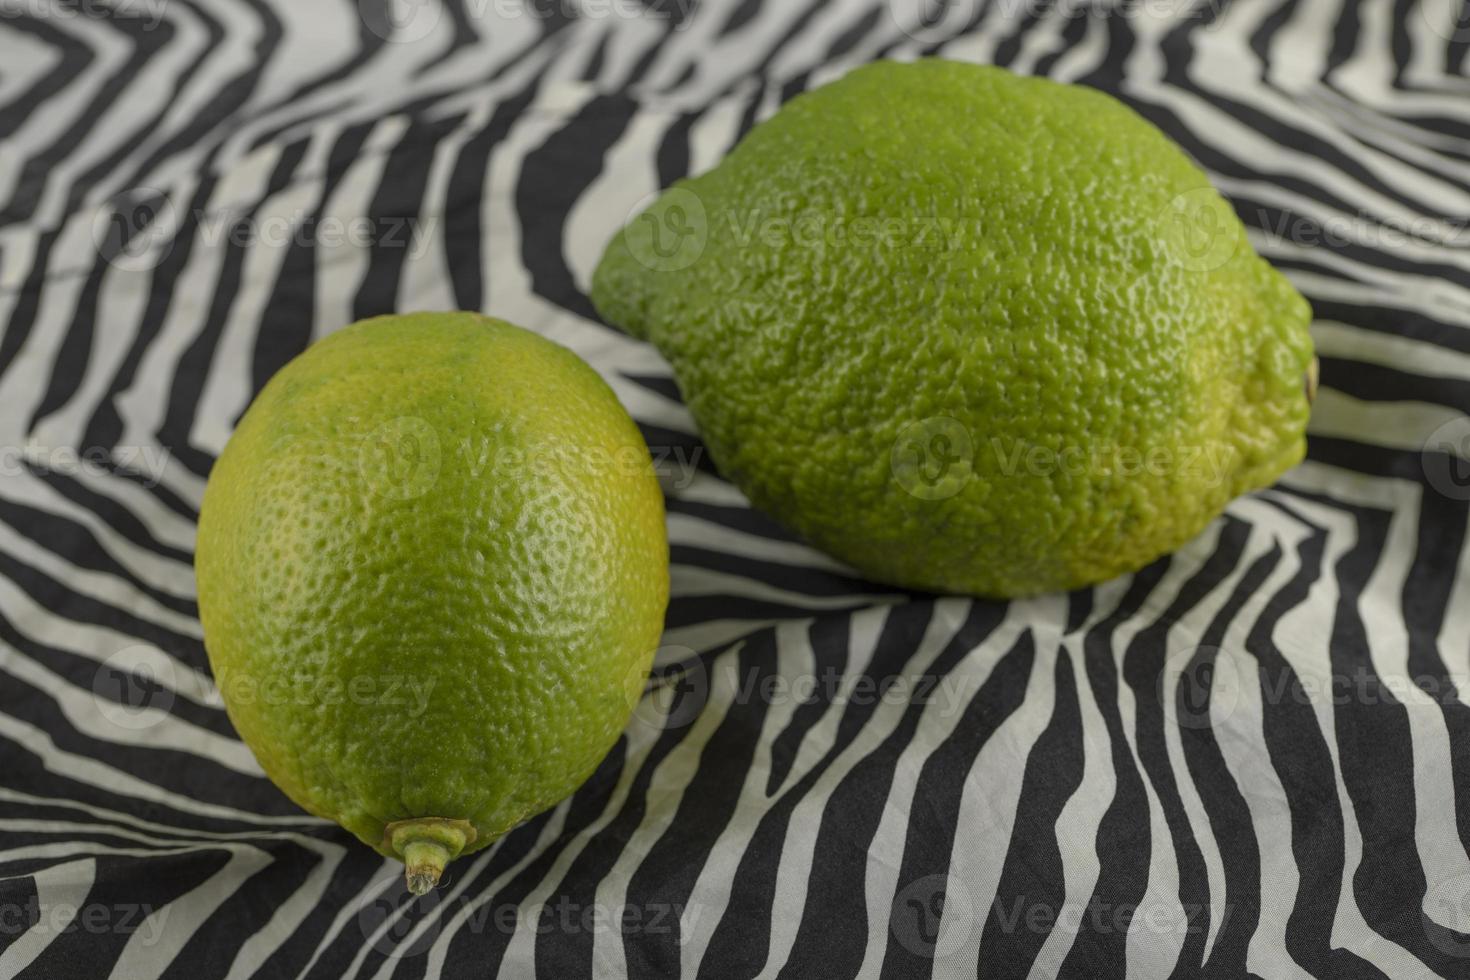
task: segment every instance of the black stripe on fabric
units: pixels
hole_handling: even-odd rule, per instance
[[[915,789],[914,800],[923,804],[910,809],[880,975],[885,980],[927,975],[934,967],[946,911],[952,921],[963,905],[947,893],[954,879],[949,872],[959,832],[960,811],[969,777],[979,753],[1002,722],[1018,708],[1034,666],[1035,642],[1030,630],[1025,630],[994,668],[978,693],[970,700],[953,732],[924,760]],[[973,898],[969,903],[975,918],[986,913]],[[976,606],[971,615],[988,615],[983,606]],[[960,928],[975,928],[974,921],[964,922]]]
[[[1088,620],[1092,613],[1096,603],[1096,591],[1092,588],[1074,590],[1067,596],[1067,615],[1065,627],[1065,635],[1071,636],[1081,630]]]
[[[1334,8],[1338,16],[1333,20],[1331,29],[1332,43],[1325,58],[1321,75],[1322,81],[1335,87],[1338,85],[1332,77],[1336,70],[1351,58],[1357,46],[1357,39],[1361,31],[1361,25],[1356,6],[1351,3],[1339,3]]]
[[[223,848],[202,849],[185,854],[134,856],[108,855],[95,858],[95,880],[78,914],[90,909],[101,910],[101,915],[94,914],[94,922],[108,922],[111,928],[78,928],[53,931],[53,939],[16,980],[67,977],[99,977],[110,976],[125,947],[145,925],[147,915],[164,909],[200,886],[224,867],[231,855]],[[46,909],[46,913],[55,916],[55,909]],[[165,928],[166,918],[156,926]]]
[[[198,641],[155,622],[72,589],[66,584],[5,554],[0,552],[0,580],[8,580],[38,605],[57,617],[74,623],[92,625],[115,631],[126,637],[138,639],[167,650],[178,651],[182,658],[200,664],[203,660],[202,647]]]
[[[829,44],[821,59],[822,64],[829,64],[836,61],[856,48],[860,42],[872,32],[886,12],[884,7],[876,5],[862,13]]]
[[[468,310],[483,310],[489,285],[481,280],[484,263],[482,242],[486,239],[488,230],[482,227],[484,185],[491,155],[526,111],[535,97],[535,88],[532,84],[498,104],[485,127],[462,146],[450,176],[444,213],[444,247],[450,258],[450,273],[457,307]]]
[[[16,812],[7,812],[9,808],[0,806],[0,816],[23,826],[12,826],[0,840],[6,854],[29,848],[51,848],[74,851],[78,854],[101,854],[120,849],[132,849],[162,853],[181,847],[178,840],[140,840],[132,834],[123,832],[120,828],[100,825],[94,818],[86,818],[84,828],[47,825],[60,818],[53,816],[35,818]],[[34,867],[33,859],[0,859],[0,876],[10,871],[22,873]],[[0,933],[10,932],[17,926],[13,920],[0,925]]]
[[[53,27],[49,18],[41,17],[6,17],[7,29],[30,35],[57,55],[54,64],[29,87],[0,108],[0,141],[9,141],[22,126],[38,112],[45,111],[47,102],[66,89],[94,62],[96,57],[88,45],[71,34]],[[15,200],[39,197],[39,191],[27,186],[43,179],[44,173],[32,173],[29,181],[22,179],[17,182]],[[8,205],[0,214],[8,212]]]
[[[1090,85],[1116,95],[1123,88],[1124,70],[1133,54],[1137,41],[1132,30],[1128,27],[1127,18],[1103,14],[1099,16],[1102,23],[1105,37],[1103,58],[1087,72],[1075,79],[1074,83]],[[1216,4],[1207,2],[1197,9],[1212,11],[1218,9]],[[1221,0],[1221,6],[1229,0]]]
[[[793,603],[780,602],[724,593],[703,595],[682,595],[671,597],[666,617],[666,629],[697,625],[722,619],[766,621],[794,619],[813,614],[816,610]],[[822,610],[822,615],[837,612],[856,612],[866,604],[855,598],[847,607],[839,610]]]
[[[1332,936],[1346,852],[1343,818],[1338,802],[1336,773],[1332,755],[1308,693],[1273,639],[1282,617],[1307,599],[1309,591],[1322,574],[1326,532],[1309,524],[1311,532],[1296,548],[1301,567],[1267,602],[1252,624],[1244,645],[1257,662],[1257,677],[1242,678],[1247,683],[1256,679],[1262,686],[1262,732],[1270,764],[1283,789],[1291,823],[1291,848],[1298,875],[1311,886],[1299,889],[1285,929],[1287,953],[1313,976],[1381,978],[1383,973],[1352,952],[1335,947]],[[1284,801],[1257,801],[1270,808]]]
[[[1466,78],[1464,67],[1470,60],[1470,5],[1460,4],[1455,11],[1454,29],[1444,49],[1442,62],[1439,66],[1450,77]],[[1430,121],[1443,122],[1442,131],[1464,137],[1468,128],[1464,118],[1424,120],[1422,116],[1415,119],[1422,124]]]
[[[872,846],[900,760],[926,712],[936,710],[920,698],[907,704],[898,725],[876,749],[863,755],[827,798],[813,851],[806,892],[807,899],[791,955],[778,976],[791,980],[817,976],[857,976],[867,944],[867,868],[873,859]],[[953,731],[923,761],[907,817],[906,842],[897,872],[898,906],[888,924],[881,976],[906,976],[904,962],[913,955],[921,960],[934,953],[923,946],[932,922],[906,920],[915,911],[903,899],[920,889],[923,899],[935,899],[932,877],[915,875],[930,860],[948,871],[967,774],[987,741],[1024,702],[1035,653],[1035,640],[1027,629],[997,661],[965,705]],[[920,687],[929,679],[943,680],[976,652],[1004,618],[1004,609],[985,602],[973,602],[964,622],[922,676],[907,674]],[[940,697],[938,711],[961,711],[960,706]],[[902,670],[893,657],[888,669]]]
[[[1186,980],[1198,976],[1203,964],[1205,942],[1211,920],[1222,916],[1222,910],[1211,907],[1206,867],[1187,814],[1168,751],[1167,726],[1180,724],[1192,725],[1206,705],[1197,703],[1187,716],[1175,712],[1176,689],[1164,690],[1161,681],[1172,654],[1167,640],[1176,623],[1201,604],[1237,568],[1245,552],[1251,526],[1226,515],[1215,547],[1196,572],[1185,581],[1174,601],[1135,635],[1123,657],[1123,676],[1132,691],[1135,705],[1135,740],[1142,769],[1158,799],[1174,851],[1179,880],[1179,901],[1186,918],[1179,957],[1171,978]],[[1196,681],[1187,674],[1182,679],[1187,685]],[[1172,651],[1175,658],[1188,651]]]
[[[638,427],[653,456],[656,471],[660,473],[674,469],[691,468],[706,475],[722,478],[712,457],[698,435],[645,422],[638,422]],[[683,476],[692,474],[679,473]]]
[[[806,888],[806,901],[792,953],[777,976],[793,980],[822,975],[857,975],[866,951],[869,896],[865,885],[874,839],[892,791],[899,760],[913,741],[925,714],[951,714],[962,709],[953,695],[935,695],[931,705],[926,696],[910,699],[898,724],[879,746],[859,759],[828,796],[823,807]],[[1021,707],[1027,694],[1035,653],[1034,640],[1029,630],[1003,655],[968,701],[952,733],[926,759],[915,787],[913,803],[904,813],[911,824],[914,807],[925,811],[933,805],[932,797],[923,795],[925,775],[942,776],[945,764],[955,764],[948,774],[954,786],[965,786],[969,765],[957,764],[966,755],[972,763],[992,735]],[[975,602],[960,630],[923,674],[907,673],[913,690],[935,692],[965,659],[973,657],[1004,616],[999,607]],[[888,922],[889,933],[911,943],[914,939],[905,922]],[[911,883],[900,878],[897,894],[911,890]],[[908,915],[910,909],[899,909],[896,915]]]
[[[7,765],[5,789],[52,797],[60,804],[94,807],[177,828],[178,833],[186,836],[189,828],[214,833],[306,832],[346,842],[345,831],[321,826],[321,822],[305,814],[264,778],[226,789],[229,798],[224,803],[238,815],[207,814],[177,809],[161,799],[134,797],[47,767],[35,748],[0,733],[0,755]],[[7,716],[20,717],[12,707],[29,699],[44,700],[43,691],[8,681],[0,689],[0,706]],[[122,767],[112,765],[113,754],[124,750],[109,743],[93,743],[108,746],[108,752],[96,752],[96,760],[123,772]],[[257,817],[292,818],[300,822],[288,826],[268,825]],[[222,770],[210,765],[202,775],[205,786],[209,777]],[[74,819],[90,819],[82,810]]]
[[[39,421],[61,408],[76,393],[82,382],[91,358],[98,311],[98,301],[102,283],[109,269],[107,257],[100,250],[93,258],[90,268],[78,292],[74,316],[66,328],[54,362],[50,366],[48,382],[40,404],[36,407],[26,425],[26,431],[33,431]]]
[[[607,47],[611,43],[612,35],[604,32],[599,36],[593,51],[581,73],[582,80],[590,83],[596,81],[602,72],[606,57]]]
[[[907,595],[890,587],[874,585],[858,578],[845,576],[818,569],[794,567],[772,561],[735,555],[725,551],[674,544],[669,549],[672,564],[699,567],[723,574],[742,576],[762,586],[770,586],[800,595],[830,598],[873,592],[882,595]]]
[[[827,684],[815,684],[809,697],[798,704],[785,727],[772,738],[771,770],[768,775],[765,792],[768,797],[774,797],[790,776],[801,744],[811,730],[833,707],[837,691]],[[850,621],[841,617],[822,617],[813,620],[808,627],[806,636],[813,660],[815,677],[835,677],[843,675],[848,667],[850,632]]]
[[[1147,796],[1124,730],[1118,700],[1120,684],[1113,645],[1114,631],[1140,613],[1169,570],[1174,558],[1163,558],[1137,573],[1118,606],[1088,630],[1083,638],[1083,664],[1091,692],[1108,734],[1110,763],[1116,780],[1113,796],[1098,825],[1095,841],[1073,841],[1075,847],[1095,847],[1099,862],[1098,877],[1086,908],[1100,910],[1100,915],[1091,914],[1080,916],[1072,946],[1060,967],[1059,977],[1093,976],[1100,970],[1112,973],[1125,972],[1127,931],[1116,927],[1119,916],[1138,908],[1146,890],[1152,837],[1148,820],[1139,817],[1148,812]]]
[[[368,252],[369,264],[353,303],[353,319],[357,320],[397,311],[400,282],[408,251],[418,234],[435,235],[434,227],[416,230],[423,209],[426,186],[435,153],[441,140],[452,132],[463,120],[463,116],[453,116],[430,123],[411,122],[401,139],[387,156],[379,185],[365,215],[376,236]]]
[[[266,0],[239,0],[254,15],[259,23],[259,36],[253,46],[254,59],[250,66],[222,86],[209,106],[196,116],[197,136],[187,140],[182,133],[171,145],[181,151],[189,147],[205,146],[203,158],[195,168],[195,173],[210,173],[215,170],[220,154],[233,130],[229,127],[242,121],[238,113],[261,91],[260,85],[272,68],[271,62],[284,37],[283,25]],[[217,134],[212,143],[204,136],[211,133]]]
[[[1466,663],[1466,644],[1447,643],[1443,652],[1437,640],[1456,599],[1463,601],[1465,584],[1461,582],[1457,593],[1455,577],[1443,571],[1457,567],[1460,555],[1467,545],[1467,523],[1470,517],[1464,502],[1427,489],[1420,498],[1420,516],[1415,554],[1403,587],[1401,602],[1408,635],[1408,671],[1413,680],[1431,696],[1443,713],[1449,739],[1457,828],[1462,845],[1470,852],[1470,799],[1465,788],[1470,786],[1470,707],[1461,700],[1466,694],[1450,665]]]
[[[1356,328],[1434,345],[1459,353],[1470,354],[1470,330],[1442,322],[1418,311],[1376,304],[1360,299],[1346,301],[1324,297],[1315,291],[1308,289],[1307,294],[1317,318],[1342,322]],[[1275,264],[1280,268],[1284,263],[1278,260]],[[1301,268],[1307,268],[1306,264],[1297,264]]]
[[[698,875],[708,861],[715,842],[732,819],[757,746],[754,734],[763,731],[770,708],[768,700],[741,691],[747,683],[759,685],[780,674],[779,650],[774,629],[764,629],[720,656],[735,659],[737,692],[700,753],[700,765],[687,782],[670,823],[629,877],[626,893],[628,905],[636,909],[679,909],[712,916],[712,909],[692,909],[691,898]],[[679,976],[683,926],[675,920],[663,931],[642,930],[622,936],[630,976]],[[708,676],[723,668],[712,659],[707,666]]]
[[[37,236],[31,268],[22,286],[0,338],[0,379],[15,367],[17,358],[34,329],[51,254],[58,238],[58,232],[45,232]],[[12,414],[12,409],[0,409],[8,416]]]
[[[1403,831],[1416,823],[1413,745],[1406,707],[1375,670],[1360,609],[1361,598],[1386,550],[1390,512],[1323,500],[1354,519],[1356,539],[1334,569],[1340,590],[1330,645],[1333,676],[1349,679],[1348,694],[1335,698],[1334,723],[1341,772],[1362,841],[1360,862],[1353,876],[1353,895],[1368,926],[1411,952],[1439,976],[1455,976],[1464,960],[1453,951],[1470,950],[1470,936],[1446,931],[1421,913],[1427,888],[1413,835]]]
[[[160,335],[174,299],[174,294],[186,270],[200,230],[200,222],[183,221],[149,280],[148,297],[129,348],[89,421],[84,445],[117,447],[125,431],[115,400],[136,381],[136,373],[147,352]],[[205,211],[217,185],[211,178],[200,181],[186,206],[189,214],[200,214]]]
[[[739,5],[733,8],[720,28],[717,36],[721,38],[728,37],[756,19],[764,6],[764,0],[740,0]]]
[[[0,680],[7,689],[7,716],[47,733],[52,743],[63,752],[101,764],[116,773],[132,777],[154,787],[201,803],[234,807],[250,807],[249,812],[293,815],[301,813],[272,783],[262,777],[251,776],[219,764],[201,753],[113,739],[112,722],[101,706],[96,709],[102,720],[100,734],[94,736],[74,727],[66,711],[47,689],[33,685],[0,665]],[[94,685],[89,675],[86,685],[65,694],[113,701],[118,718],[129,716],[124,707],[129,700],[175,714],[183,698],[157,694],[153,686],[142,696],[125,687],[120,694],[108,688],[105,674]],[[55,774],[31,782],[38,787],[52,785]],[[272,795],[279,801],[262,809],[254,809]],[[136,814],[140,801],[134,800],[132,806],[120,808]],[[5,634],[10,632],[9,624],[0,619]],[[16,766],[18,776],[24,767]]]
[[[660,766],[688,735],[705,703],[708,691],[692,683],[681,690],[670,703],[670,714],[657,740],[633,777],[626,801],[615,817],[587,843],[567,872],[551,904],[569,911],[567,915],[558,915],[536,939],[536,976],[553,980],[570,980],[574,977],[598,977],[600,968],[593,958],[598,928],[619,934],[619,938],[640,933],[662,934],[683,916],[685,907],[656,895],[649,906],[634,905],[631,900],[624,909],[599,907],[596,896],[598,886],[606,880],[651,807],[656,807],[659,801],[648,798],[652,780]],[[671,973],[656,973],[630,969],[630,976],[677,975],[677,959]],[[641,716],[647,707],[639,709],[632,724],[648,724]],[[576,923],[574,928],[555,928],[563,922]],[[707,678],[707,664],[697,668]],[[585,918],[593,916],[590,929]]]
[[[671,401],[682,403],[682,396],[675,380],[671,375],[660,375],[656,376],[623,374],[624,378],[660,395]]]
[[[1271,9],[1266,16],[1261,19],[1256,28],[1246,40],[1247,45],[1257,58],[1258,69],[1253,76],[1263,83],[1267,83],[1269,78],[1268,66],[1273,63],[1270,55],[1272,43],[1280,29],[1288,24],[1296,10],[1294,4],[1281,4]],[[1192,59],[1192,52],[1188,56]]]
[[[1325,223],[1312,214],[1284,209],[1275,203],[1259,201],[1251,197],[1249,190],[1231,195],[1230,201],[1243,225],[1260,231],[1268,240],[1268,249],[1278,270],[1306,271],[1340,279],[1343,274],[1328,260],[1335,259],[1356,263],[1367,269],[1440,280],[1463,288],[1470,287],[1470,271],[1456,261],[1464,251],[1457,247],[1458,230],[1449,230],[1439,242],[1425,231],[1394,224],[1392,220],[1364,214],[1334,204],[1335,214],[1328,214]],[[1389,245],[1401,241],[1414,244],[1430,252],[1428,259],[1403,256]],[[1454,228],[1454,219],[1444,218],[1445,223]],[[1309,285],[1306,292],[1310,300],[1312,291]]]
[[[45,184],[57,164],[73,154],[95,127],[96,120],[112,107],[127,88],[127,82],[173,38],[174,26],[166,19],[160,18],[150,27],[143,18],[133,16],[125,9],[115,9],[104,17],[90,17],[91,22],[123,35],[123,40],[117,45],[130,53],[96,88],[95,93],[88,103],[77,110],[70,124],[39,151],[27,156],[21,166],[17,186],[18,193],[0,209],[0,226],[30,219],[43,196]],[[83,193],[84,186],[73,186],[67,195],[68,207],[75,205]],[[19,22],[28,26],[44,18],[6,17],[7,26]]]
[[[490,878],[482,874],[472,884],[483,883],[483,889],[476,889],[476,900],[487,903],[481,910],[488,913],[455,930],[447,940],[443,971],[448,975],[495,975],[499,970],[514,931],[505,927],[498,913],[504,908],[521,905],[532,891],[545,880],[565,849],[606,811],[611,786],[616,784],[625,763],[623,743],[619,743],[589,780],[564,805],[568,810],[561,835],[500,890],[489,891]],[[522,928],[541,929],[541,921],[526,919]],[[367,959],[368,969],[376,969],[377,951]],[[528,908],[515,913],[519,921]]]
[[[86,526],[63,516],[42,509],[30,507],[0,496],[0,521],[14,531],[75,566],[122,579],[163,606],[184,615],[197,616],[197,606],[192,600],[163,591],[132,572],[114,558]]]
[[[708,503],[679,497],[668,497],[665,502],[666,510],[671,513],[678,513],[710,522],[729,530],[742,532],[775,541],[792,543],[798,540],[793,533],[786,530],[772,519],[751,508]]]
[[[1211,914],[1219,919],[1217,934],[1203,965],[1202,976],[1245,976],[1248,945],[1260,918],[1261,859],[1248,804],[1228,767],[1213,727],[1205,723],[1180,726],[1179,739],[1191,780],[1205,810],[1223,868],[1225,888],[1223,906]],[[1279,545],[1249,564],[1230,596],[1201,635],[1201,644],[1182,670],[1189,682],[1180,684],[1174,692],[1176,718],[1203,718],[1208,705],[1199,701],[1201,682],[1219,670],[1218,657],[1232,655],[1219,647],[1234,620],[1282,559]]]
[[[250,229],[265,204],[289,185],[308,148],[306,141],[300,141],[284,149],[259,198],[242,213],[219,216],[231,229],[221,246],[225,252],[220,273],[199,333],[180,358],[172,391],[168,393],[167,410],[159,434],[160,442],[167,446],[174,460],[198,476],[205,477],[212,467],[214,457],[190,444],[190,429],[220,340],[243,282],[244,268],[248,248],[241,243],[247,239],[236,232]]]
[[[358,935],[361,943],[364,927],[379,922],[377,913],[383,908],[375,905],[376,896],[371,882],[381,869],[380,863],[372,860],[353,860],[352,855],[360,852],[361,843],[344,835],[342,845],[346,850],[346,857],[336,865],[317,904],[289,923],[289,933],[260,963],[253,975],[258,977],[301,976],[323,941],[339,909],[355,909],[355,914],[343,925],[347,935]],[[249,892],[241,891],[231,896],[232,912],[220,917],[228,929],[238,933],[240,922],[261,921],[260,913],[249,908],[251,896]],[[269,887],[280,889],[293,878],[278,878],[268,882]],[[289,899],[283,890],[276,902],[276,908]],[[228,944],[239,940],[226,934],[221,941]],[[189,962],[189,958],[182,956],[177,961],[181,964]],[[304,875],[296,877],[305,884]],[[313,858],[312,868],[319,866]]]
[[[368,124],[349,127],[338,136],[327,156],[318,206],[299,229],[282,260],[276,282],[262,311],[255,341],[251,374],[253,392],[258,393],[270,378],[312,342],[316,309],[317,267],[322,255],[316,232],[328,203],[360,154],[372,130]],[[333,328],[336,324],[323,324],[323,328]]]
[[[1426,482],[1426,466],[1446,466],[1449,458],[1443,453],[1411,451],[1359,442],[1348,439],[1318,435],[1308,437],[1307,459],[1370,476],[1395,478],[1422,485],[1430,492],[1435,492]]]
[[[56,470],[43,470],[27,459],[26,464],[31,478],[44,483],[58,494],[83,510],[96,516],[111,530],[131,543],[160,557],[172,560],[184,566],[192,564],[192,553],[158,540],[142,521],[122,503],[110,496],[93,489],[76,477]]]
[[[589,299],[577,285],[563,250],[568,216],[589,185],[600,175],[604,155],[624,133],[636,114],[637,104],[627,97],[597,95],[586,103],[575,115],[522,160],[515,192],[516,213],[520,216],[535,216],[535,220],[521,222],[521,258],[537,295],[592,322],[601,323]]]
[[[241,922],[258,921],[262,909],[274,909],[286,904],[323,862],[322,855],[295,842],[277,840],[251,846],[260,848],[267,863],[250,873],[231,880],[229,896],[201,923],[165,970],[159,973],[160,980],[196,980],[200,977],[226,977],[245,943],[254,936],[250,930],[241,928]]]
[[[688,175],[690,160],[689,138],[693,125],[699,117],[692,113],[680,113],[663,133],[655,157],[659,187],[663,188]]]
[[[1082,784],[1084,756],[1082,724],[1071,654],[1062,646],[1057,647],[1052,682],[1054,700],[1051,718],[1026,759],[1014,826],[994,901],[983,921],[977,976],[986,980],[1028,977],[1050,930],[1046,923],[1066,906],[1065,872],[1056,833],[1041,830],[1055,827],[1067,802]],[[1042,929],[1034,926],[1033,912],[1041,916]]]

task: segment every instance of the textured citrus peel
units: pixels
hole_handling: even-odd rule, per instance
[[[425,895],[437,885],[446,865],[477,839],[477,831],[469,821],[437,817],[426,817],[393,822],[386,826],[384,836],[384,844],[404,862],[408,891],[417,896]]]

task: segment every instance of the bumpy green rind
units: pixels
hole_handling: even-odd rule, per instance
[[[1189,541],[1238,494],[1268,484],[1303,457],[1308,404],[1302,380],[1312,356],[1307,302],[1251,248],[1235,214],[1183,152],[1136,113],[1103,93],[967,63],[875,63],[792,101],[756,128],[714,170],[672,186],[611,241],[593,279],[592,300],[606,320],[656,344],[668,359],[716,464],[759,507],[878,582],[1004,597],[1078,587],[1136,569]]]
[[[471,852],[576,790],[615,743],[639,695],[660,635],[668,591],[667,549],[661,495],[642,436],[605,383],[569,350],[505,322],[465,313],[383,317],[355,324],[314,345],[273,377],[246,413],[210,476],[200,520],[195,569],[207,651],[231,720],[273,781],[307,811],[334,820],[387,856],[386,825],[415,818],[467,819],[476,831]]]

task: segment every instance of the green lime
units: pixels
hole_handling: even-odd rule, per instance
[[[507,323],[471,313],[424,313],[362,320],[317,343],[281,370],[252,403],[210,475],[202,507],[196,557],[199,603],[209,658],[232,722],[272,780],[305,810],[337,822],[380,853],[406,860],[411,890],[426,892],[452,857],[478,849],[576,790],[615,743],[641,691],[660,635],[668,591],[668,560],[661,494],[640,432],[596,373],[567,349]]]
[[[756,128],[714,170],[672,186],[612,240],[594,276],[592,298],[605,319],[655,343],[667,358],[714,460],[754,504],[875,580],[916,588],[1010,596],[1082,586],[1136,569],[1193,538],[1237,494],[1269,484],[1304,455],[1312,358],[1308,305],[1280,274],[1253,252],[1234,212],[1178,147],[1129,108],[1100,92],[970,64],[925,60],[910,64],[876,63],[793,100]]]

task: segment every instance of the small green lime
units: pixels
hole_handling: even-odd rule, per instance
[[[1079,586],[1135,569],[1194,537],[1235,495],[1266,485],[1303,457],[1312,361],[1308,304],[1251,246],[1235,213],[1179,148],[1126,106],[1100,92],[969,64],[926,59],[912,64],[876,63],[793,100],[756,128],[713,171],[675,184],[613,239],[594,275],[592,299],[605,319],[655,343],[668,359],[714,460],[754,504],[879,582],[1004,597]]]
[[[642,436],[606,384],[570,351],[510,324],[471,313],[428,313],[371,319],[349,326],[308,349],[271,379],[246,413],[211,474],[201,512],[196,559],[199,601],[209,658],[232,721],[271,779],[305,810],[337,822],[383,854],[405,859],[414,891],[430,888],[446,860],[487,845],[523,820],[561,800],[585,780],[617,739],[643,686],[660,633],[668,592],[668,563],[662,499]]]

